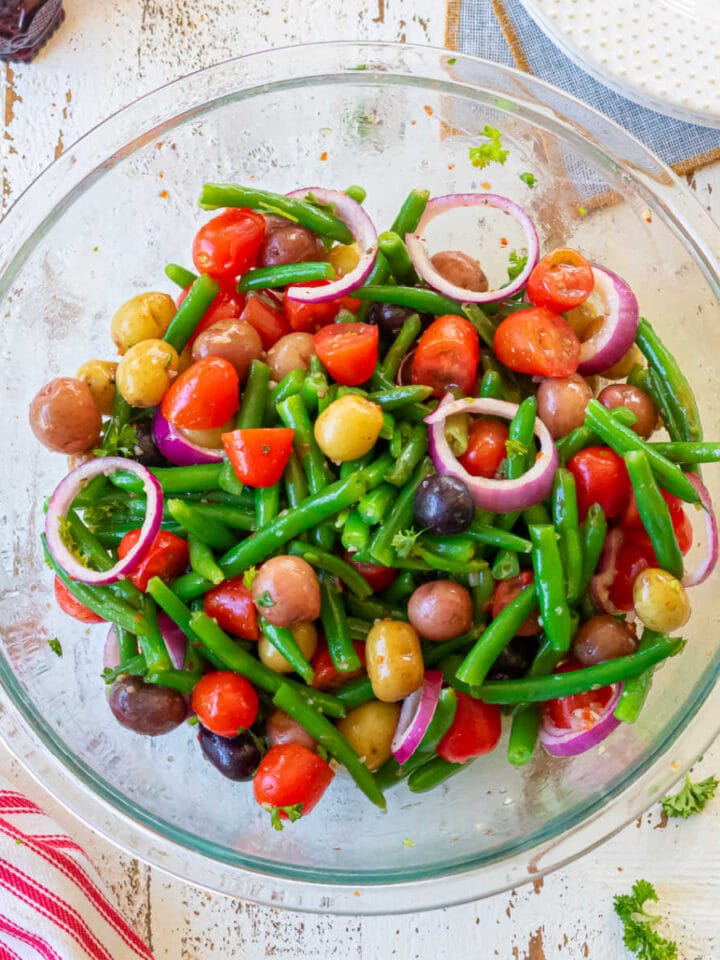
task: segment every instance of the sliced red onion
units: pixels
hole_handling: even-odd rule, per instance
[[[605,315],[603,324],[597,332],[582,344],[578,372],[584,375],[601,373],[617,363],[631,347],[637,335],[639,312],[637,300],[630,288],[620,277],[606,269],[593,265],[594,289],[603,304]]]
[[[178,466],[187,466],[199,464],[220,463],[223,459],[222,450],[203,447],[194,443],[176,430],[162,414],[159,406],[154,415],[152,425],[153,439],[158,450],[172,463]]]
[[[412,369],[412,364],[415,353],[415,349],[411,349],[402,359],[398,368],[395,379],[395,383],[399,386],[411,385],[412,381],[411,375]]]
[[[614,616],[625,615],[625,611],[620,610],[610,601],[609,591],[617,574],[617,555],[624,542],[624,534],[621,528],[616,527],[609,530],[606,536],[596,572],[590,580],[590,591],[596,605],[604,612]]]
[[[623,690],[623,683],[614,684],[613,695],[592,727],[588,728],[584,724],[580,730],[556,727],[545,714],[539,732],[539,739],[546,751],[553,756],[562,757],[575,756],[595,747],[614,731],[621,722],[613,715]]]
[[[179,670],[183,668],[185,657],[187,642],[185,635],[180,628],[168,615],[159,610],[157,617],[158,627],[165,643],[167,649],[174,668]]]
[[[524,287],[531,272],[537,264],[539,256],[539,242],[535,225],[523,209],[508,198],[488,193],[450,194],[429,200],[415,233],[405,235],[405,242],[412,262],[417,272],[427,284],[445,296],[465,302],[478,303],[492,303],[512,296]],[[449,282],[433,265],[424,245],[422,235],[428,224],[438,216],[451,209],[464,208],[474,206],[487,206],[495,208],[514,218],[524,230],[527,240],[527,262],[521,273],[508,284],[496,290],[489,290],[484,292],[472,291]]]
[[[693,505],[686,505],[685,510],[702,510],[706,528],[705,557],[692,572],[685,572],[681,582],[686,587],[692,587],[706,580],[716,566],[718,559],[718,525],[709,492],[698,475],[693,473],[687,473],[686,476],[695,488],[700,496],[701,506]]]
[[[105,669],[112,670],[116,669],[120,663],[120,657],[118,643],[116,633],[115,626],[111,625],[107,635],[103,650],[103,666]]]
[[[540,453],[532,466],[522,477],[512,480],[503,479],[499,480],[473,476],[464,469],[452,452],[445,434],[445,421],[450,415],[458,413],[474,413],[511,420],[517,411],[517,404],[490,398],[466,398],[453,401],[450,395],[446,394],[437,409],[424,419],[429,426],[429,452],[437,472],[453,476],[461,480],[469,489],[477,508],[506,513],[524,509],[543,501],[550,493],[558,462],[558,454],[551,435],[543,422],[537,417],[534,426],[534,433],[540,441]]]
[[[94,459],[74,469],[58,485],[50,498],[45,525],[48,549],[55,560],[69,576],[78,581],[99,585],[105,585],[119,580],[133,570],[150,547],[161,527],[163,500],[161,485],[145,467],[133,460],[120,457],[105,457]],[[101,475],[109,475],[118,471],[131,472],[141,479],[146,500],[146,512],[137,542],[122,559],[106,571],[95,571],[85,566],[72,554],[63,541],[62,534],[62,523],[85,482]]]
[[[320,203],[332,205],[334,214],[348,226],[361,252],[360,258],[355,268],[336,280],[321,286],[294,285],[287,288],[286,295],[291,299],[304,302],[318,303],[337,299],[348,294],[364,282],[373,266],[377,253],[377,230],[362,206],[343,192],[316,187],[311,187],[289,193],[288,197],[305,197],[310,192]]]
[[[434,715],[438,703],[444,675],[438,670],[429,670],[425,672],[423,685],[404,699],[391,747],[392,753],[397,763],[401,765],[407,762],[421,742]]]

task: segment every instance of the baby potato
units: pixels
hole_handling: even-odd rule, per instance
[[[424,664],[418,634],[414,627],[404,621],[377,620],[368,634],[366,642],[366,664],[373,691],[378,700],[385,702],[395,702],[403,699],[422,685],[424,678]]]
[[[391,755],[391,745],[397,725],[401,709],[399,704],[373,700],[352,710],[337,722],[336,727],[346,738],[370,771],[376,771]]]
[[[113,316],[111,323],[111,335],[120,355],[124,355],[132,346],[144,340],[163,338],[177,309],[173,300],[168,294],[160,292],[146,292],[133,297],[122,305]]]
[[[130,405],[144,408],[158,405],[162,399],[178,369],[178,354],[170,344],[160,339],[149,339],[133,345],[119,362],[116,373],[116,386],[121,395]]]
[[[91,359],[82,364],[76,374],[77,379],[84,381],[90,390],[99,412],[104,415],[111,415],[115,394],[115,377],[118,363],[96,359]]]
[[[686,588],[672,575],[661,568],[647,568],[638,574],[633,585],[633,603],[638,617],[649,629],[664,633],[673,631],[683,626],[689,619],[691,610]]]
[[[274,646],[263,633],[258,643],[258,655],[261,661],[268,667],[278,673],[292,673],[294,669],[288,661]],[[317,630],[314,624],[310,622],[295,623],[289,628],[293,635],[306,659],[310,660],[316,651],[318,640]]]
[[[332,402],[317,418],[314,428],[314,435],[319,447],[328,458],[338,463],[354,460],[369,452],[377,441],[383,422],[382,410],[378,405],[360,396],[347,394]]]

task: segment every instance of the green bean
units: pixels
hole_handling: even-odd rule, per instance
[[[383,482],[389,470],[393,465],[393,459],[387,452],[376,459],[372,459],[361,467],[358,472],[358,476],[367,484],[369,489],[373,489]]]
[[[145,603],[144,616],[147,626],[142,632],[137,627],[137,631],[140,636],[139,646],[145,658],[149,672],[163,671],[172,669],[172,663],[163,637],[158,626],[156,608],[154,602],[148,598]]]
[[[338,699],[343,705],[346,711],[350,711],[369,702],[375,698],[370,679],[368,676],[364,675],[352,679],[336,689],[335,694]]]
[[[591,504],[581,531],[582,543],[582,570],[578,596],[582,597],[587,590],[602,553],[607,533],[607,523],[604,511],[599,504]]]
[[[716,462],[720,461],[720,443],[710,442],[652,442],[647,445],[674,463],[689,464]]]
[[[475,549],[475,544],[473,540],[462,535],[456,535],[438,536],[424,533],[416,542],[422,547],[446,557],[466,564],[474,559]]]
[[[660,484],[671,493],[683,500],[692,503],[699,502],[699,495],[691,483],[677,465],[668,460],[642,440],[629,428],[624,426],[614,419],[607,409],[595,399],[590,399],[586,411],[586,423],[617,453],[621,456],[632,450],[643,450],[647,455],[651,466]]]
[[[328,380],[325,371],[322,367],[318,358],[313,355],[310,359],[310,370],[306,376],[300,393],[308,409],[314,411],[318,409],[320,401],[327,393],[329,388]]]
[[[467,684],[474,685],[481,684],[495,661],[515,635],[524,621],[536,606],[537,596],[535,584],[530,584],[494,618],[475,643],[457,671],[457,679]]]
[[[278,405],[277,410],[283,423],[294,430],[293,442],[295,450],[306,473],[310,494],[317,494],[327,486],[327,481],[325,459],[315,439],[312,424],[306,407],[301,397],[297,395],[288,398]]]
[[[485,544],[501,549],[518,553],[529,553],[532,548],[531,542],[525,538],[499,528],[473,521],[470,526],[464,532],[464,536]]]
[[[661,377],[655,368],[647,368],[645,381],[643,388],[650,398],[659,412],[671,440],[683,440],[687,439],[682,425],[677,416],[677,408],[672,395],[672,386]]]
[[[324,551],[314,546],[296,541],[287,549],[290,555],[302,557],[310,564],[340,579],[355,596],[361,599],[369,598],[374,592],[368,583],[357,570],[339,557]]]
[[[628,680],[624,685],[621,695],[614,712],[614,716],[622,722],[632,723],[636,721],[649,693],[652,683],[654,668],[650,669]],[[649,648],[661,635],[645,627],[637,651],[643,651]]]
[[[263,419],[270,378],[270,370],[266,363],[256,359],[251,362],[248,376],[242,396],[242,400],[236,422],[237,429],[249,429],[261,427]]]
[[[340,673],[347,673],[361,670],[362,664],[353,646],[339,582],[336,577],[328,576],[323,576],[320,581],[321,599],[321,619],[330,657],[335,668]]]
[[[372,449],[361,457],[354,460],[341,462],[339,474],[341,479],[345,479],[375,462],[375,452]],[[389,458],[388,462],[391,466],[393,461]]]
[[[181,467],[154,467],[149,470],[160,484],[165,495],[183,492],[204,492],[216,487],[221,468],[221,464],[206,464]],[[119,471],[109,476],[111,483],[118,488],[132,492],[143,493],[143,481],[137,475],[127,472]]]
[[[101,474],[94,477],[84,485],[73,501],[73,506],[76,510],[80,510],[101,504],[107,498],[108,479],[105,475]],[[111,502],[115,499],[111,493],[110,497]],[[122,498],[122,502],[125,503],[125,498]]]
[[[581,595],[582,565],[583,555],[579,523],[575,480],[573,474],[563,468],[559,468],[555,475],[552,494],[553,517],[555,528],[559,537],[558,546],[565,578],[565,592],[567,603],[571,605],[575,604]]]
[[[564,652],[569,649],[571,640],[571,620],[563,580],[563,567],[555,528],[550,525],[533,525],[528,529],[533,546],[532,556],[538,602],[545,633],[554,649]]]
[[[362,599],[349,595],[347,599],[347,607],[351,614],[373,623],[376,619],[389,619],[407,621],[408,617],[406,608],[396,607],[391,604],[387,604],[379,597],[372,599]]]
[[[116,624],[114,627],[119,659],[121,665],[127,663],[138,655],[138,650],[137,637],[131,633]]]
[[[188,539],[190,563],[191,569],[200,576],[208,580],[215,585],[220,584],[225,578],[224,574],[215,561],[211,548],[205,543],[192,535],[189,535]]]
[[[402,487],[409,479],[413,471],[426,454],[428,446],[428,433],[425,424],[417,424],[412,429],[408,440],[394,466],[385,476],[385,481],[397,487]]]
[[[185,502],[192,508],[192,513],[198,522],[218,522],[227,528],[249,532],[256,530],[255,514],[241,508],[222,503]]]
[[[166,670],[150,670],[146,673],[144,679],[146,683],[167,687],[178,691],[185,694],[191,694],[193,689],[201,677],[201,672],[191,673],[187,671],[170,668]]]
[[[494,352],[494,338],[496,330],[496,326],[478,305],[474,304],[464,304],[464,314],[476,330],[480,338],[490,350]]]
[[[374,778],[355,751],[334,725],[308,705],[293,689],[283,683],[273,698],[273,703],[292,717],[319,743],[337,760],[342,763],[363,793],[380,809],[386,809],[386,804],[382,792],[376,784]]]
[[[137,530],[138,525],[136,521],[131,523],[116,525],[104,525],[102,529],[95,530],[94,533],[99,543],[104,547],[110,549],[117,549],[121,541],[126,534],[132,530]],[[173,533],[182,538],[186,536],[185,531],[177,524],[173,522],[168,523],[164,522],[161,525],[161,530],[168,531]]]
[[[681,638],[661,636],[644,650],[595,665],[568,672],[551,674],[543,677],[527,677],[509,680],[493,681],[472,687],[472,695],[488,703],[507,704],[538,702],[572,695],[627,680],[641,674],[659,662],[679,652],[685,643]]]
[[[119,677],[125,674],[136,676],[145,676],[147,672],[147,666],[145,658],[141,653],[126,662],[121,664],[112,670],[108,669],[104,670],[102,675],[106,684],[110,684]]]
[[[278,482],[269,487],[263,488],[256,488],[255,494],[256,506],[256,521],[258,529],[268,523],[278,515],[280,504],[280,483]]]
[[[359,204],[363,203],[367,195],[366,191],[363,187],[356,185],[350,185],[344,190],[345,194]]]
[[[396,534],[410,526],[414,515],[414,499],[417,489],[424,478],[430,473],[432,468],[429,460],[423,459],[415,469],[411,477],[399,492],[396,502],[392,510],[373,537],[368,548],[368,552],[375,562],[385,566],[392,566],[395,558],[395,551],[392,546],[392,542]]]
[[[105,571],[111,569],[115,562],[109,555],[95,535],[91,532],[80,518],[74,509],[70,509],[66,516],[67,529],[80,554],[87,557],[94,569]],[[144,600],[142,592],[126,577],[110,585],[110,589],[127,602],[141,608]]]
[[[174,316],[163,338],[168,343],[180,354],[215,298],[219,290],[219,285],[216,280],[205,274],[201,274],[193,283],[189,291]]]
[[[262,634],[287,661],[296,673],[300,675],[307,684],[311,685],[314,678],[314,671],[301,649],[291,629],[269,623],[262,615],[259,619],[259,624]]]
[[[482,628],[475,628],[469,632],[440,643],[435,642],[428,646],[424,653],[424,661],[426,668],[431,667],[439,663],[447,656],[454,653],[465,651],[467,647],[477,639],[480,632],[482,632]]]
[[[534,396],[530,396],[520,403],[517,410],[510,423],[508,433],[506,467],[505,471],[507,479],[511,480],[518,479],[525,473],[528,467],[533,440],[537,406],[537,402]],[[519,516],[519,512],[510,512],[501,516],[498,520],[498,525],[501,529],[510,530]]]
[[[386,354],[380,367],[380,372],[390,381],[394,380],[401,363],[419,336],[422,328],[420,318],[416,312],[406,318]]]
[[[384,256],[387,262],[390,273],[396,283],[412,286],[418,283],[418,278],[404,242],[400,236],[392,230],[381,232],[378,236],[378,249]]]
[[[439,756],[434,756],[410,775],[408,782],[408,787],[412,793],[426,792],[434,788],[469,765],[470,761],[463,763],[452,763]]]
[[[507,580],[518,576],[520,572],[519,562],[517,553],[507,550],[500,550],[497,554],[491,568],[493,576],[497,581]]]
[[[492,599],[495,587],[495,581],[491,571],[488,566],[488,568],[474,575],[474,581],[471,586],[474,613],[473,617],[474,623],[484,623],[486,619],[486,612]]]
[[[662,495],[654,477],[646,454],[641,451],[629,451],[624,458],[630,480],[632,485],[639,514],[653,547],[659,566],[680,580],[684,571],[682,554],[678,545],[668,505]]]
[[[678,426],[680,434],[676,439],[684,441],[702,441],[702,429],[696,400],[691,387],[675,358],[659,338],[649,322],[645,318],[640,318],[636,339],[636,343],[647,359],[653,370],[657,372],[659,382],[667,384],[669,388],[668,397],[674,420]]]
[[[332,280],[336,278],[335,271],[331,264],[325,261],[305,261],[298,263],[285,264],[274,266],[254,268],[245,273],[237,283],[237,291],[241,293],[274,288],[283,288],[292,284],[303,284],[318,280]]]
[[[523,766],[529,762],[533,754],[541,721],[541,710],[537,705],[521,706],[513,716],[508,743],[507,754],[508,762],[515,766]]]
[[[365,642],[367,635],[371,628],[371,624],[357,617],[348,616],[347,619],[348,628],[350,632],[351,639]]]
[[[372,392],[368,395],[368,399],[376,403],[385,411],[402,411],[408,404],[421,403],[432,395],[432,388],[420,385],[404,385],[385,390]]]
[[[114,394],[112,413],[103,430],[101,449],[103,455],[114,455],[128,443],[124,442],[123,430],[130,422],[133,410],[117,389]],[[140,488],[142,488],[142,481],[137,477]]]
[[[357,509],[351,511],[342,529],[341,536],[341,540],[343,548],[352,553],[362,551],[367,547],[370,537],[370,529],[366,521],[362,518]]]
[[[200,199],[200,205],[207,209],[222,207],[234,207],[255,209],[284,216],[292,222],[298,222],[323,237],[345,244],[353,243],[354,237],[345,223],[323,207],[312,202],[310,193],[303,199],[296,198],[235,184],[214,184],[208,183],[203,186]]]
[[[505,399],[504,384],[501,376],[496,370],[486,370],[483,375],[480,387],[479,394],[480,398],[489,398],[503,400]]]
[[[286,374],[282,379],[269,393],[269,404],[274,408],[281,402],[291,396],[301,392],[306,376],[306,371],[299,369],[293,369]]]
[[[372,284],[357,288],[352,293],[353,297],[366,301],[395,304],[420,313],[429,313],[437,315],[451,314],[465,316],[462,304],[457,301],[448,298],[429,289],[416,287],[381,285]]]
[[[236,537],[231,530],[217,520],[198,516],[194,510],[194,506],[186,501],[175,499],[171,499],[167,501],[168,509],[175,520],[182,525],[187,532],[211,547],[221,550],[229,550],[236,542]]]
[[[397,489],[389,483],[382,483],[363,498],[358,505],[358,513],[367,524],[374,525],[381,523],[390,506],[397,497]]]
[[[581,450],[588,446],[595,445],[600,442],[599,438],[589,426],[583,424],[556,441],[556,446],[562,467]],[[632,426],[637,420],[636,415],[626,407],[616,407],[611,412],[611,416],[620,423],[628,427]]]
[[[198,275],[176,263],[170,263],[165,266],[164,272],[169,279],[183,289],[193,284],[198,279]]]
[[[481,366],[484,373],[491,371],[497,374],[500,378],[503,388],[504,399],[509,402],[520,403],[523,398],[523,393],[520,388],[518,380],[509,369],[500,364],[490,350],[481,351]]]
[[[391,230],[402,237],[415,231],[422,217],[430,197],[430,191],[413,189],[406,198],[391,226]]]
[[[226,453],[224,452],[222,466],[217,480],[218,485],[221,489],[229,494],[237,496],[241,496],[244,490],[244,485],[238,478],[230,461]]]
[[[412,571],[403,571],[399,572],[392,584],[383,591],[383,599],[392,604],[399,603],[407,600],[412,594],[417,586]]]

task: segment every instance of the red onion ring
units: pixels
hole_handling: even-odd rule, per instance
[[[416,750],[425,734],[437,708],[444,675],[438,670],[429,670],[425,672],[423,685],[404,699],[390,751],[399,765],[406,763]]]
[[[582,344],[578,372],[584,375],[590,375],[603,372],[619,361],[634,343],[637,334],[639,315],[637,299],[628,285],[617,275],[606,269],[593,265],[592,269],[595,282],[594,291],[599,295],[605,310],[605,319],[599,330]]]
[[[304,197],[310,192],[320,203],[333,205],[335,215],[347,224],[361,251],[361,256],[355,268],[336,280],[321,286],[294,285],[287,288],[286,295],[291,299],[304,302],[318,303],[337,299],[348,294],[364,282],[373,266],[377,253],[377,230],[362,206],[343,192],[316,187],[289,192],[288,197]]]
[[[185,635],[180,628],[168,615],[161,611],[158,611],[157,620],[159,629],[164,641],[174,668],[180,670],[183,668],[185,658],[187,642]]]
[[[464,469],[452,452],[445,434],[445,421],[448,416],[457,413],[476,413],[511,420],[518,408],[517,404],[490,398],[466,398],[453,401],[450,395],[446,394],[437,409],[423,421],[429,425],[429,452],[436,470],[440,473],[454,476],[467,485],[476,507],[504,513],[524,509],[543,501],[550,493],[558,462],[558,455],[553,439],[544,423],[537,417],[534,426],[534,433],[540,441],[540,452],[534,464],[522,477],[512,480],[497,480],[473,476]]]
[[[133,460],[120,457],[105,457],[94,459],[74,469],[60,482],[51,496],[46,517],[45,530],[49,552],[70,577],[81,582],[99,585],[105,585],[119,580],[132,571],[145,554],[159,532],[162,520],[163,499],[161,485],[145,467]],[[111,474],[118,471],[132,472],[142,480],[147,505],[146,512],[137,542],[126,555],[107,571],[96,571],[84,566],[68,549],[62,539],[62,523],[84,483],[98,476]]]
[[[607,532],[597,569],[590,582],[590,591],[596,605],[604,612],[614,616],[623,615],[630,615],[625,611],[621,611],[610,601],[609,591],[617,574],[617,555],[625,539],[623,531],[620,527],[614,527]]]
[[[535,225],[523,209],[508,198],[488,193],[471,193],[467,194],[454,194],[438,197],[429,201],[415,233],[405,235],[405,241],[412,263],[420,277],[431,287],[449,298],[472,303],[492,303],[512,296],[524,287],[539,258],[539,242]],[[472,206],[488,206],[498,209],[514,218],[524,230],[527,240],[527,262],[520,274],[501,289],[482,292],[468,290],[446,280],[433,265],[421,238],[424,230],[431,221],[447,210]]]
[[[696,510],[703,509],[707,537],[706,546],[706,555],[702,562],[690,574],[686,571],[681,582],[686,587],[691,587],[699,584],[706,580],[717,564],[719,551],[718,542],[718,525],[709,492],[698,475],[693,473],[685,473],[688,479],[696,489],[700,497],[701,507],[696,505],[687,505]]]
[[[157,448],[163,456],[172,463],[178,466],[187,466],[199,464],[220,463],[223,459],[222,450],[207,448],[194,443],[177,431],[163,415],[159,406],[153,416],[152,427],[153,439]]]
[[[553,756],[562,757],[574,756],[583,753],[599,744],[616,729],[621,722],[613,715],[623,690],[623,683],[614,684],[614,692],[612,698],[603,708],[601,715],[591,728],[579,730],[560,728],[556,726],[544,714],[539,733],[539,739],[546,751]]]

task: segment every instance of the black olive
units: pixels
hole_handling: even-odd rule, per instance
[[[417,526],[422,529],[428,529],[434,534],[443,535],[459,533],[467,529],[474,517],[474,504],[468,487],[459,479],[445,474],[436,474],[426,478],[420,485],[416,493],[414,503],[414,512]]]
[[[146,466],[162,466],[168,463],[166,459],[157,448],[154,442],[152,431],[151,422],[147,421],[140,421],[134,424],[137,436],[137,440],[132,453],[134,458],[140,463]]]
[[[515,636],[493,664],[487,676],[487,680],[502,680],[515,679],[525,675],[534,659],[538,650],[539,642],[537,637]]]
[[[233,738],[224,738],[200,726],[198,734],[198,741],[203,752],[210,762],[227,778],[236,781],[245,781],[252,778],[261,760],[261,752],[254,737],[250,733],[245,732]]]
[[[110,708],[116,719],[124,726],[140,734],[155,736],[168,733],[183,722],[187,714],[187,708],[184,698],[178,691],[158,685],[146,684],[139,676],[123,675],[113,682],[108,699]]]
[[[373,303],[368,314],[368,322],[376,324],[384,334],[394,337],[398,332],[407,318],[417,312],[394,304]],[[435,318],[428,314],[419,314],[423,329]]]

